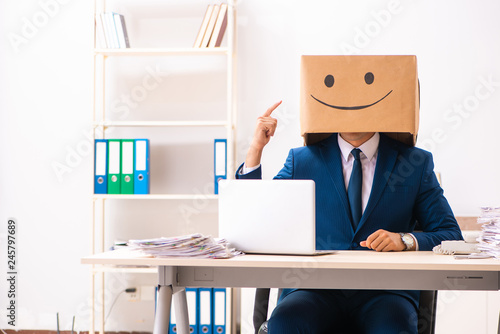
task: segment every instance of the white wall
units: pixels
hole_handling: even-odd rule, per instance
[[[361,54],[417,54],[421,90],[421,118],[418,145],[434,152],[436,169],[441,172],[447,197],[457,215],[477,215],[479,206],[489,203],[498,203],[500,194],[494,187],[499,184],[500,176],[495,170],[495,154],[487,153],[498,142],[495,131],[499,116],[495,109],[500,100],[500,73],[497,64],[500,47],[496,33],[500,25],[492,13],[498,8],[498,2],[484,1],[479,5],[471,1],[352,1],[346,2],[328,1],[309,1],[305,3],[243,1],[240,7],[240,51],[242,55],[253,54],[240,63],[240,108],[242,124],[252,124],[255,117],[274,101],[283,99],[283,133],[276,137],[267,149],[265,175],[270,178],[279,170],[290,146],[301,144],[298,132],[299,57],[303,54],[346,54],[346,50]],[[493,82],[490,92],[480,87],[484,80]],[[477,99],[475,94],[489,95]],[[460,108],[464,110],[462,114],[453,111]],[[482,173],[473,172],[481,167]]]
[[[38,1],[6,2],[0,3],[0,74],[0,125],[1,179],[0,184],[1,250],[1,296],[0,327],[8,328],[5,314],[8,300],[5,280],[7,268],[5,237],[8,216],[18,221],[17,250],[18,258],[17,307],[17,328],[55,328],[56,311],[61,313],[61,322],[67,330],[72,316],[88,296],[89,270],[79,263],[79,258],[89,250],[91,175],[90,143],[83,134],[90,127],[91,89],[91,37],[88,26],[91,22],[90,6],[81,1],[69,1],[65,4],[49,7],[51,16],[47,15]],[[84,153],[81,158],[75,158],[60,182],[50,165],[55,162],[64,163],[70,151],[78,149]],[[18,43],[10,44],[11,38]]]
[[[283,99],[283,105],[274,113],[279,120],[279,130],[267,148],[263,158],[265,178],[271,178],[281,168],[289,148],[301,145],[298,117],[299,61],[301,54],[417,54],[421,87],[421,119],[418,145],[434,152],[437,171],[441,172],[446,195],[456,215],[477,215],[479,206],[500,203],[496,129],[500,117],[496,109],[500,102],[500,72],[496,62],[500,57],[500,23],[496,18],[500,5],[495,1],[364,1],[287,1],[241,0],[239,8],[238,81],[238,160],[242,162],[257,117],[276,101]],[[78,330],[88,329],[89,268],[79,264],[79,258],[90,252],[92,172],[88,134],[91,121],[92,95],[92,6],[90,1],[64,0],[0,1],[0,163],[0,243],[5,246],[7,217],[15,217],[19,225],[18,329],[55,329],[55,313],[60,312],[62,329],[69,329],[72,315],[76,315]],[[149,58],[111,60],[109,68],[108,106],[112,118],[126,120],[200,117],[215,118],[224,111],[225,61],[216,58],[197,60]],[[152,141],[152,192],[186,192],[210,189],[212,166],[211,139],[224,136],[224,132],[175,130],[167,132],[139,130],[130,132],[114,131],[111,136],[133,137],[148,136]],[[114,240],[195,232],[209,233],[216,229],[217,215],[215,202],[153,202],[110,202],[105,212],[111,223],[106,232],[106,247]],[[112,8],[126,14],[132,46],[190,46],[208,1],[191,0],[188,7],[180,0],[164,3],[158,0],[141,1],[123,0]],[[486,295],[474,294],[476,305],[467,307],[461,298],[448,298],[437,325],[463,334],[471,321],[485,322],[476,307],[490,305],[489,325],[481,328],[481,333],[492,333],[498,308]],[[129,303],[121,294],[108,320],[109,330],[152,330],[152,302]],[[159,85],[136,105],[125,110],[117,108],[121,94],[130,94],[147,74],[149,69],[157,72]],[[107,279],[112,283],[105,291],[109,303],[126,287],[133,285],[154,285],[154,275],[126,275],[110,274]],[[7,328],[5,313],[5,280],[0,279],[0,328]],[[6,251],[3,245],[0,251],[0,276],[6,273]],[[470,310],[473,319],[453,316],[454,309]],[[57,174],[53,167],[67,166]]]

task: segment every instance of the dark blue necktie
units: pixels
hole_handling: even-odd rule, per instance
[[[362,195],[362,168],[360,158],[360,154],[361,150],[355,147],[351,152],[354,158],[353,167],[348,186],[348,196],[354,230],[356,230],[358,224],[361,218],[362,214],[362,205],[361,201]]]

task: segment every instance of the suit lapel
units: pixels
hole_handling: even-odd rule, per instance
[[[341,153],[338,144],[337,134],[335,133],[328,138],[324,140],[320,145],[320,150],[323,161],[333,182],[334,186],[339,198],[342,202],[344,209],[344,213],[348,221],[351,221],[351,217],[350,212],[345,185],[341,158]]]
[[[398,156],[398,151],[391,146],[386,137],[382,134],[380,134],[380,141],[378,150],[376,166],[372,188],[367,205],[357,229],[358,231],[366,221],[375,207],[379,200],[390,177]]]

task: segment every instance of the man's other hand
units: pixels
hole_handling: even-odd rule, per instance
[[[400,234],[391,232],[384,230],[380,229],[370,235],[365,241],[360,242],[360,246],[369,248],[380,252],[393,251],[403,251],[406,247],[401,238]]]

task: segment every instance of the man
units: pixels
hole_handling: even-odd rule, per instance
[[[430,250],[443,240],[458,240],[462,238],[460,230],[433,171],[432,155],[426,151],[400,143],[382,134],[374,132],[346,133],[332,135],[318,143],[291,150],[283,168],[275,179],[313,179],[316,184],[316,233],[318,249],[396,251]],[[268,323],[269,334],[292,333],[417,333],[418,291],[336,290],[298,290],[285,290]],[[267,110],[258,120],[256,130],[244,164],[237,171],[237,178],[261,178],[260,160],[263,150],[276,130],[277,120],[271,117],[272,112],[280,105],[280,101]],[[355,182],[354,173],[359,177],[360,200],[352,199],[350,190]],[[417,222],[423,232],[413,232]],[[360,206],[357,214],[355,206]]]

